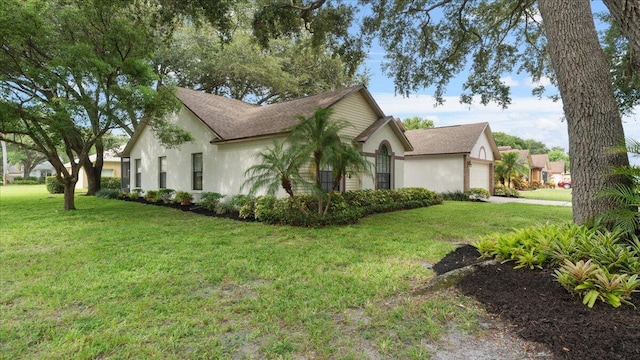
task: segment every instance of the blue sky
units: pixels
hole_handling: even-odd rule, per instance
[[[482,122],[489,122],[493,131],[500,131],[527,139],[533,139],[545,143],[548,147],[559,146],[568,149],[567,125],[563,118],[562,101],[554,102],[546,98],[539,99],[531,94],[531,90],[534,86],[526,74],[503,74],[503,80],[511,86],[512,103],[506,111],[494,104],[484,106],[478,103],[470,106],[458,103],[461,90],[461,86],[467,74],[461,74],[460,78],[449,85],[445,103],[436,107],[431,91],[425,89],[406,98],[394,94],[393,78],[382,73],[381,66],[384,56],[384,50],[376,46],[371,49],[365,65],[371,75],[368,89],[386,114],[403,119],[409,117],[418,116],[433,120],[436,126],[444,126]],[[638,107],[635,115],[624,117],[625,136],[640,140],[640,107]],[[601,1],[592,1],[594,11],[606,10]],[[547,90],[548,96],[557,93],[555,87]]]

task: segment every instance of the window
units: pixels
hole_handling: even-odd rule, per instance
[[[166,177],[166,157],[162,156],[164,157],[159,157],[159,188],[164,190],[167,186]]]
[[[141,159],[135,159],[135,185],[133,185],[137,188],[141,188],[141,171],[142,173],[141,164]]]
[[[114,169],[102,169],[101,173],[101,177],[114,177],[115,171]]]
[[[193,153],[192,156],[192,186],[193,190],[203,190],[203,170],[202,153]]]
[[[391,157],[387,146],[383,144],[380,148],[377,154],[376,159],[376,171],[377,189],[391,189]]]
[[[324,192],[328,192],[332,190],[331,189],[333,185],[333,172],[331,168],[330,167],[324,169],[320,171],[320,177],[322,189]]]

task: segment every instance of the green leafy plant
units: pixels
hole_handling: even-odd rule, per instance
[[[64,193],[64,185],[58,180],[56,176],[48,176],[46,179],[46,187],[48,192],[52,194],[60,194]]]
[[[175,190],[171,189],[159,189],[157,193],[156,201],[160,200],[161,201],[166,204],[170,203],[172,199],[172,197],[175,193]]]
[[[133,188],[128,195],[130,199],[138,199],[141,195],[143,192],[144,191],[140,188]]]
[[[210,211],[215,211],[220,201],[226,196],[219,193],[213,192],[203,192],[200,197],[200,199],[197,203],[197,205],[201,206]]]
[[[101,188],[104,189],[121,189],[121,179],[118,177],[101,177]]]
[[[146,191],[144,195],[144,199],[149,202],[155,202],[157,199],[158,195],[158,191],[154,190],[148,190],[150,191]]]
[[[98,191],[94,194],[98,197],[108,199],[117,199],[121,197],[122,196],[122,192],[118,189],[102,189]]]
[[[483,200],[488,199],[491,195],[488,190],[481,188],[470,188],[464,192],[465,194],[470,200],[475,201]]]
[[[183,191],[177,191],[175,195],[174,200],[182,205],[190,205],[193,200],[193,196],[191,193]]]

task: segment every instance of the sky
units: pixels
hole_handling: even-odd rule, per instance
[[[567,150],[568,146],[567,124],[563,119],[562,100],[555,102],[543,96],[541,99],[530,94],[534,85],[526,74],[503,74],[503,80],[511,87],[512,103],[505,111],[495,104],[484,106],[477,102],[470,106],[458,103],[462,84],[466,78],[466,74],[461,74],[460,78],[449,85],[444,104],[435,106],[434,94],[427,89],[411,95],[407,98],[394,94],[393,78],[382,73],[381,66],[384,59],[384,50],[374,45],[369,53],[365,65],[370,73],[370,79],[367,87],[384,113],[401,119],[416,116],[433,120],[436,127],[483,122],[488,122],[493,132],[499,131],[526,139],[533,139],[546,144],[549,148],[559,146]],[[640,107],[637,106],[635,114],[623,118],[626,137],[640,140]],[[594,1],[592,4],[594,11],[605,9],[601,1]],[[557,94],[557,90],[549,85],[546,95]]]

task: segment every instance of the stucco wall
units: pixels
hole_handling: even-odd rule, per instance
[[[494,158],[490,143],[486,132],[483,132],[474,146],[469,156],[473,159],[477,159],[493,161]]]
[[[392,162],[392,166],[394,170],[393,189],[404,188],[404,159],[404,147],[391,128],[389,124],[372,134],[363,146],[363,151],[367,156],[373,165],[373,170],[375,173],[375,157],[371,154],[375,154],[378,150],[383,142],[390,148],[388,149],[393,155]],[[363,189],[374,189],[375,187],[374,180],[370,177],[367,179],[363,179]]]
[[[404,175],[404,187],[422,187],[439,193],[442,192],[464,191],[464,159],[462,155],[434,155],[430,156],[410,156],[405,158]]]

